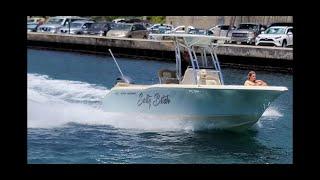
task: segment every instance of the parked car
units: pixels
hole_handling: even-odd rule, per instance
[[[162,34],[172,30],[173,28],[173,26],[168,24],[155,24],[150,27],[146,29],[151,33],[160,34]]]
[[[237,42],[249,44],[255,44],[255,39],[260,33],[266,29],[266,26],[256,23],[241,23],[236,30],[233,30],[231,38],[231,41],[232,43]]]
[[[209,29],[210,30],[212,31],[214,36],[230,37],[231,37],[232,33],[232,31],[236,29],[235,25],[234,27],[233,25],[230,29],[230,25],[217,25]]]
[[[141,23],[145,20],[142,20],[137,18],[133,18],[131,19],[127,19],[126,18],[125,23]]]
[[[126,21],[126,20],[122,18],[120,18],[112,20],[113,23],[125,23]]]
[[[167,34],[188,34],[190,30],[191,31],[192,29],[196,29],[192,26],[189,26],[187,27],[183,25],[179,26],[178,26],[174,28],[171,30],[164,32]],[[173,40],[173,37],[162,37],[160,38],[156,38],[159,40]]]
[[[146,22],[142,23],[146,28],[150,28],[153,24],[149,22]]]
[[[37,32],[37,28],[40,26],[37,24],[27,24],[27,32]]]
[[[274,22],[276,23],[271,23],[268,27],[268,28],[274,26],[286,26],[293,27],[293,23],[287,22]]]
[[[57,33],[60,29],[61,28],[67,25],[69,24],[67,23],[71,23],[78,20],[87,20],[89,19],[85,18],[74,16],[58,16],[54,17],[50,17],[48,21],[44,24],[39,26],[37,32],[44,32],[53,33]]]
[[[265,32],[262,32],[262,34],[258,35],[256,39],[256,45],[265,45],[280,46],[285,47],[294,45],[293,44],[293,27],[283,26],[271,26],[273,27],[269,27]]]
[[[119,37],[136,38],[142,38],[146,39],[148,36],[148,32],[146,28],[141,24],[123,23],[117,23],[119,24],[115,24],[113,28],[107,32],[107,37]]]
[[[31,18],[27,19],[27,32],[36,32],[39,26],[43,24],[45,20],[44,18]]]
[[[98,23],[93,23],[88,29],[84,31],[84,34],[93,35],[106,36],[107,32],[110,30],[111,30],[115,23],[111,22],[96,22]]]
[[[146,27],[150,27],[150,22],[148,20],[144,20],[136,18],[131,18],[133,19],[128,19],[124,20],[124,23],[136,23],[141,24]]]
[[[189,26],[187,27],[183,25],[182,26],[178,26],[173,29],[172,30],[167,32],[167,33],[178,34],[186,34],[192,29],[196,29],[192,26]]]
[[[76,21],[75,21],[71,23],[70,22],[70,27],[69,29],[69,25],[65,26],[62,28],[60,28],[59,33],[64,34],[84,34],[84,31],[88,30],[88,28],[90,28],[93,23],[96,23],[93,21],[82,20],[78,20]]]
[[[33,17],[35,18],[28,18],[27,20],[27,24],[43,24],[45,20],[44,18],[39,18]]]
[[[190,29],[188,33],[189,34],[206,35],[213,35],[213,32],[210,30],[204,29],[196,28],[194,29]]]

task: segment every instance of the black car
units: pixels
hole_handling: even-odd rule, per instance
[[[106,36],[107,32],[114,26],[114,23],[112,22],[99,22],[92,24],[90,28],[86,31],[85,30],[84,34],[93,35]]]

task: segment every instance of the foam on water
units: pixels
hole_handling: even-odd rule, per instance
[[[275,117],[281,117],[284,115],[282,114],[276,109],[272,106],[270,106],[270,107],[266,109],[266,110],[263,114],[262,116]]]
[[[192,127],[187,125],[189,124],[184,123],[184,127],[180,120],[170,120],[156,116],[148,115],[130,115],[122,113],[117,113],[103,112],[100,108],[91,106],[87,104],[76,103],[72,103],[58,99],[54,99],[54,97],[48,97],[38,94],[32,90],[30,90],[29,94],[37,95],[37,100],[28,97],[28,128],[50,128],[55,127],[64,126],[71,122],[76,123],[91,125],[110,125],[117,128],[137,129],[150,130],[162,130],[185,129],[189,129]]]
[[[77,81],[59,80],[54,79],[50,78],[46,75],[32,74],[28,74],[28,94],[29,90],[34,90],[40,94],[51,95],[51,98],[64,100],[70,102],[76,102],[92,104],[101,100],[108,90],[104,87],[99,86],[86,83]],[[31,93],[35,93],[33,92],[31,91]]]
[[[45,75],[33,74],[28,74],[28,128],[50,128],[68,125],[68,123],[76,123],[92,125],[110,125],[117,128],[149,130],[155,130],[159,131],[164,130],[200,130],[204,128],[207,129],[211,124],[195,124],[191,121],[187,121],[177,118],[170,118],[153,115],[137,114],[113,113],[105,112],[100,109],[101,102],[104,96],[110,91],[104,87],[77,81],[61,80],[53,79]],[[283,116],[275,109],[271,107],[262,115],[264,116],[279,117]]]
[[[184,129],[188,130],[192,128],[191,124],[181,121],[178,119],[174,120],[151,115],[138,114],[134,115],[130,115],[122,113],[110,113],[102,111],[95,103],[87,103],[89,102],[98,101],[101,105],[101,101],[108,91],[106,88],[81,82],[64,80],[57,80],[49,78],[48,76],[35,74],[28,74],[28,128],[48,128],[64,126],[71,122],[92,125],[111,125],[117,128],[142,129],[149,130],[163,130]]]

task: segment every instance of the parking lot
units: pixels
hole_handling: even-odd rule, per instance
[[[50,17],[46,19],[37,17],[28,18],[27,23],[27,32],[34,32],[54,34],[82,35],[121,38],[146,39],[151,39],[150,34],[160,33],[171,34],[194,34],[227,37],[230,39],[219,43],[233,45],[264,46],[268,48],[289,48],[293,46],[293,30],[292,23],[285,23],[275,22],[265,25],[258,23],[241,23],[237,25],[217,24],[212,24],[212,27],[207,29],[195,27],[192,24],[180,25],[176,27],[170,24],[162,23],[152,23],[146,20],[136,19],[114,19],[111,21],[97,21],[87,17],[71,16],[57,16],[53,17]]]

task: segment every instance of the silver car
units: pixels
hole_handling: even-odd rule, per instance
[[[76,21],[75,21],[71,23],[70,22],[70,27],[69,29],[69,25],[68,25],[64,27],[59,30],[59,33],[64,34],[84,34],[83,32],[87,30],[89,29],[87,28],[90,28],[93,23],[95,23],[94,21],[80,20]]]
[[[173,26],[169,24],[155,24],[150,27],[146,29],[151,33],[156,34],[160,34],[158,33],[162,34],[167,33],[165,32],[169,31],[173,29]]]
[[[123,23],[117,23],[119,24],[115,24],[113,28],[109,31],[108,31],[106,36],[109,37],[118,37],[135,38],[142,38],[146,39],[148,36],[148,32],[146,28],[141,24]]]
[[[212,31],[214,36],[230,37],[231,37],[232,31],[237,28],[235,26],[231,26],[231,27],[230,29],[230,25],[224,25],[220,24],[222,25],[217,25],[209,29],[210,30]]]
[[[81,20],[87,20],[87,18],[83,18],[75,16],[55,16],[57,17],[52,17],[44,24],[39,26],[37,30],[37,32],[57,33],[60,29],[61,28],[74,21]]]
[[[27,20],[27,32],[36,32],[38,27],[43,24],[43,22],[46,20],[43,18],[30,18],[28,19]]]

